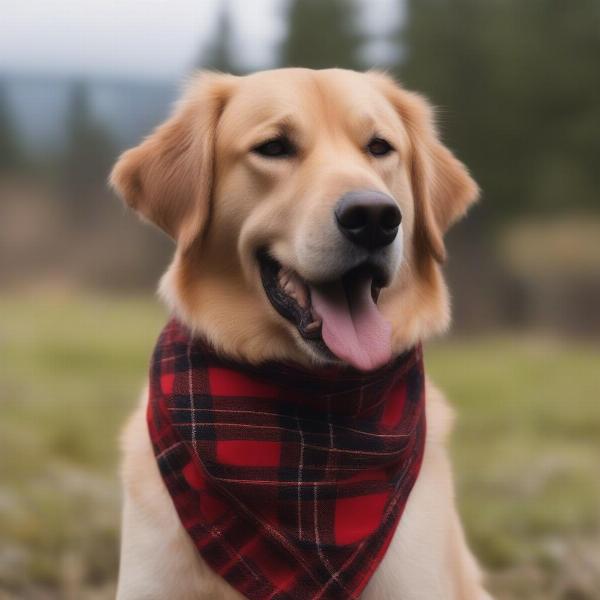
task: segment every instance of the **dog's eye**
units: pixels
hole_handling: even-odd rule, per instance
[[[367,145],[367,150],[372,156],[377,157],[381,157],[386,155],[394,151],[393,146],[383,138],[373,137]]]
[[[269,158],[286,158],[294,155],[296,150],[291,141],[285,137],[279,137],[277,138],[271,139],[253,148],[253,152],[262,156]]]

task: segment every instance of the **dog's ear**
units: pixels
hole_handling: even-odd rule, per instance
[[[169,119],[161,125],[138,146],[123,153],[114,167],[110,176],[110,184],[129,206],[175,239],[180,249],[186,250],[203,231],[208,219],[213,182],[215,129],[235,80],[233,76],[207,72],[198,74],[189,84],[189,88]]]
[[[421,95],[401,89],[389,76],[379,73],[371,73],[399,114],[408,133],[411,147],[410,166],[411,183],[415,202],[415,242],[418,256],[431,256],[440,263],[446,258],[443,236],[452,224],[462,217],[479,196],[479,188],[464,165],[441,142],[439,138],[430,104]]]

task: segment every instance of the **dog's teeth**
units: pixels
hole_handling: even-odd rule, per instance
[[[305,327],[305,331],[310,332],[316,331],[321,325],[321,322],[315,321],[313,321]]]
[[[306,308],[308,304],[308,295],[306,289],[304,285],[300,284],[297,288],[297,299],[299,304],[304,308]]]
[[[310,306],[308,292],[304,283],[294,271],[288,268],[282,268],[277,275],[277,279],[279,286],[283,292],[295,300],[302,308],[306,309]]]

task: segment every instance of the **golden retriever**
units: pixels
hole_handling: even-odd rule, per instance
[[[194,78],[172,116],[143,142],[121,156],[111,175],[111,184],[130,207],[171,236],[176,242],[176,253],[159,289],[170,310],[194,332],[201,332],[218,352],[252,364],[274,359],[312,366],[336,359],[364,370],[375,368],[411,346],[447,329],[449,322],[449,299],[439,265],[445,260],[444,233],[478,197],[478,188],[465,168],[439,140],[430,107],[421,96],[403,89],[384,73],[341,70],[280,69],[240,77],[206,72]],[[478,600],[489,597],[482,587],[480,571],[467,545],[456,507],[446,443],[453,416],[440,392],[427,381],[427,435],[421,471],[387,553],[361,597],[367,600]],[[182,527],[158,471],[145,423],[146,394],[124,432],[124,505],[118,599],[225,599],[242,597],[206,566]],[[377,306],[365,319],[378,335],[349,332],[335,305],[319,297],[314,282],[338,282],[352,269],[368,258],[371,271],[367,284]],[[321,322],[285,312],[263,285],[261,249],[267,249],[289,294],[302,306],[320,301]],[[367,219],[367,230],[357,234],[356,219]],[[377,209],[365,213],[364,198]],[[349,214],[339,216],[341,198]]]

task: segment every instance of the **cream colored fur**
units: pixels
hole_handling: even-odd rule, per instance
[[[320,360],[300,338],[294,327],[273,311],[262,290],[254,257],[258,248],[267,245],[279,259],[309,281],[344,269],[344,257],[329,218],[334,202],[347,190],[365,188],[381,190],[395,198],[403,213],[401,247],[392,249],[393,281],[381,294],[379,309],[392,324],[394,352],[445,330],[449,321],[449,301],[439,265],[444,259],[443,233],[475,200],[478,189],[462,164],[439,142],[429,106],[420,96],[402,89],[384,75],[337,70],[319,71],[289,69],[260,73],[242,78],[207,73],[194,80],[174,115],[139,146],[122,155],[110,181],[130,206],[171,235],[178,244],[174,259],[161,283],[161,293],[168,306],[190,327],[208,337],[218,350],[254,364],[266,359],[293,359],[310,366]],[[366,600],[483,600],[489,597],[482,587],[480,571],[467,546],[456,508],[446,440],[454,419],[440,391],[427,382],[427,438],[423,465],[389,550],[361,597]],[[157,469],[145,422],[146,392],[123,434],[123,469],[124,503],[118,600],[240,599],[240,595],[205,565],[183,529]],[[293,132],[300,150],[293,160],[270,162],[253,154],[253,146],[282,132]],[[364,145],[373,134],[384,135],[397,150],[389,157],[376,161],[364,153]]]

